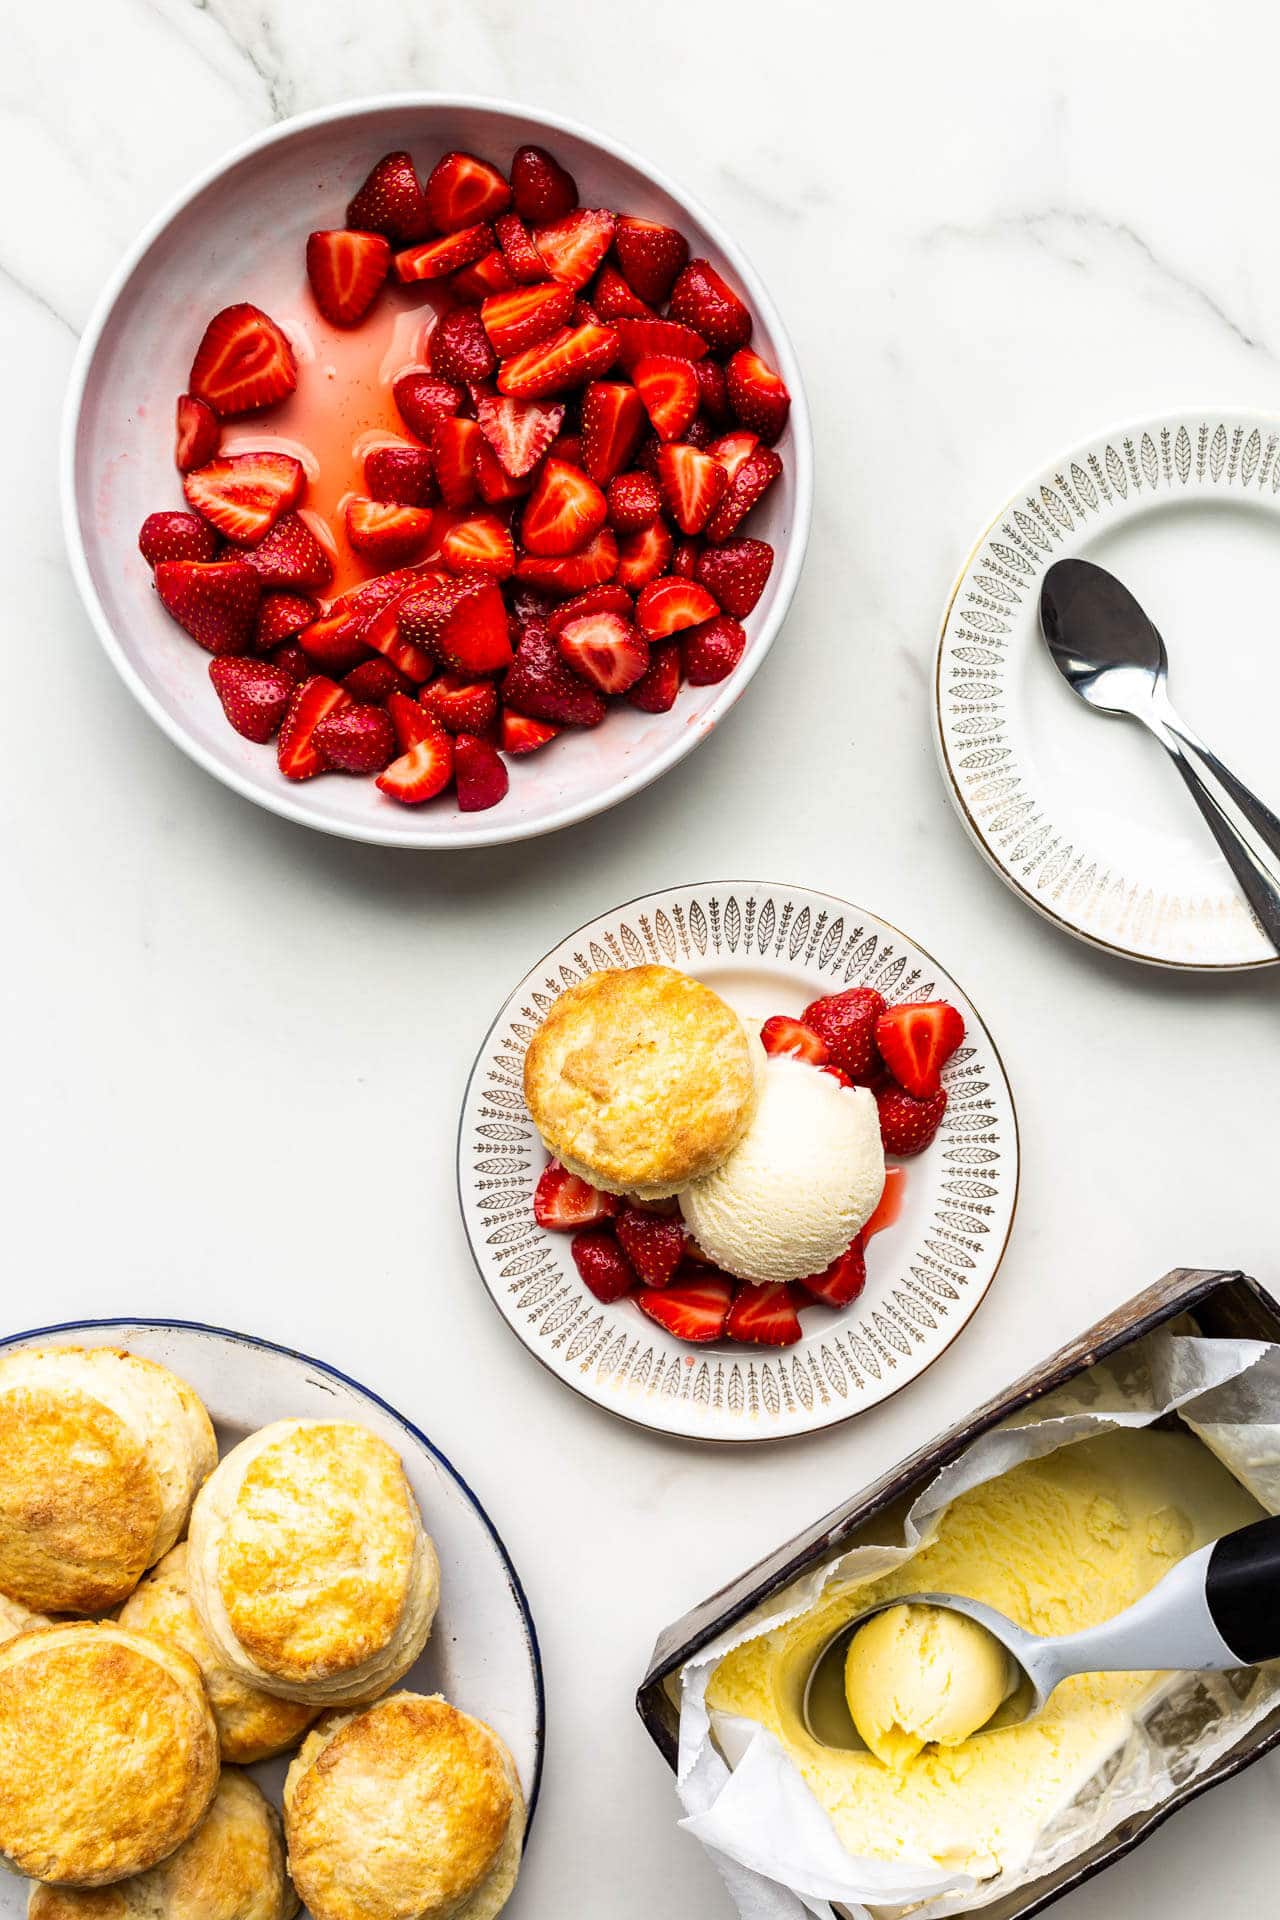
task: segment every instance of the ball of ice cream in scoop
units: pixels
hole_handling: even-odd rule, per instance
[[[1010,1691],[1010,1663],[1005,1650],[983,1626],[950,1608],[918,1603],[894,1605],[875,1615],[853,1635],[846,1658],[845,1692],[855,1727],[871,1751],[886,1764],[900,1769],[928,1744],[958,1745],[987,1723]]]
[[[845,1250],[879,1203],[886,1175],[876,1102],[867,1088],[845,1087],[832,1076],[789,1054],[770,1056],[756,1113],[741,1141],[716,1169],[689,1185],[680,1195],[681,1212],[700,1249],[719,1267],[738,1278],[758,1282],[792,1281],[823,1272]]]

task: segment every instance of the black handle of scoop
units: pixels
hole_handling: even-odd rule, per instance
[[[1243,1666],[1280,1656],[1280,1517],[1268,1517],[1223,1537],[1213,1547],[1205,1578],[1206,1603],[1216,1629]]]

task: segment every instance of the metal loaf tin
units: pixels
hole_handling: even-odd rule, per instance
[[[673,1771],[677,1759],[678,1717],[673,1684],[684,1664],[764,1600],[840,1549],[875,1515],[918,1492],[939,1469],[953,1461],[976,1437],[1180,1314],[1193,1312],[1199,1332],[1207,1337],[1244,1338],[1280,1343],[1280,1303],[1253,1279],[1239,1272],[1175,1269],[1107,1316],[963,1421],[948,1430],[660,1633],[637,1697],[637,1709],[649,1733]],[[1280,1742],[1279,1707],[1230,1750],[1206,1776],[1174,1792],[1149,1812],[1121,1823],[1093,1847],[1010,1896],[981,1908],[985,1920],[1025,1920],[1132,1850],[1182,1805],[1252,1764]]]

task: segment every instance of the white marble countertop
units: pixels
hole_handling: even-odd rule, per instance
[[[1274,238],[1280,16],[1262,1],[1117,0],[1107,8],[1005,0],[870,7],[827,0],[652,0],[588,9],[578,1],[70,0],[11,13],[1,132],[0,321],[7,348],[3,498],[8,696],[0,705],[0,775],[7,803],[6,1320],[17,1326],[99,1312],[203,1317],[300,1345],[366,1379],[428,1427],[488,1501],[527,1583],[546,1651],[551,1733],[544,1801],[512,1915],[686,1920],[730,1911],[713,1869],[675,1828],[671,1783],[630,1707],[654,1634],[665,1622],[1172,1264],[1238,1265],[1274,1282],[1275,980],[1163,977],[1074,945],[1027,912],[974,855],[941,790],[930,742],[925,686],[941,601],[972,537],[1025,471],[1097,425],[1190,401],[1280,406],[1280,254]],[[58,411],[76,338],[96,292],[135,231],[193,173],[252,130],[317,103],[401,86],[512,95],[606,127],[681,179],[736,231],[776,292],[806,371],[817,431],[818,501],[808,564],[787,628],[748,696],[703,751],[621,810],[539,845],[460,857],[409,856],[326,840],[251,809],[182,757],[133,703],[93,639],[64,565],[54,483]],[[505,1332],[473,1274],[457,1216],[452,1165],[457,1108],[468,1064],[497,1003],[535,957],[600,909],[654,886],[743,870],[843,893],[912,931],[970,990],[998,1039],[1019,1101],[1024,1151],[1022,1205],[1005,1267],[974,1325],[922,1382],[852,1426],[771,1450],[708,1453],[627,1430],[560,1389]],[[1275,1757],[1185,1812],[1124,1863],[1062,1905],[1064,1920],[1266,1906],[1274,1898]]]

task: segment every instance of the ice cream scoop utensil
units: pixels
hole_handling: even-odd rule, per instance
[[[1149,730],[1171,756],[1268,938],[1280,951],[1280,821],[1175,714],[1167,692],[1167,655],[1161,635],[1127,587],[1108,571],[1080,558],[1057,561],[1046,571],[1040,594],[1040,625],[1051,656],[1070,687],[1084,702],[1102,713],[1131,717]]]
[[[886,1607],[917,1604],[954,1609],[983,1626],[1004,1648],[1009,1659],[1009,1693],[981,1733],[1013,1725],[1038,1713],[1061,1681],[1075,1674],[1108,1671],[1227,1670],[1280,1656],[1280,1517],[1270,1517],[1221,1537],[1183,1559],[1139,1601],[1105,1623],[1068,1635],[1049,1638],[1029,1633],[989,1605],[961,1596],[929,1591],[898,1597],[853,1617],[825,1644],[808,1672],[802,1715],[809,1734],[825,1746],[863,1748],[845,1701],[844,1670],[849,1643],[859,1627]]]

